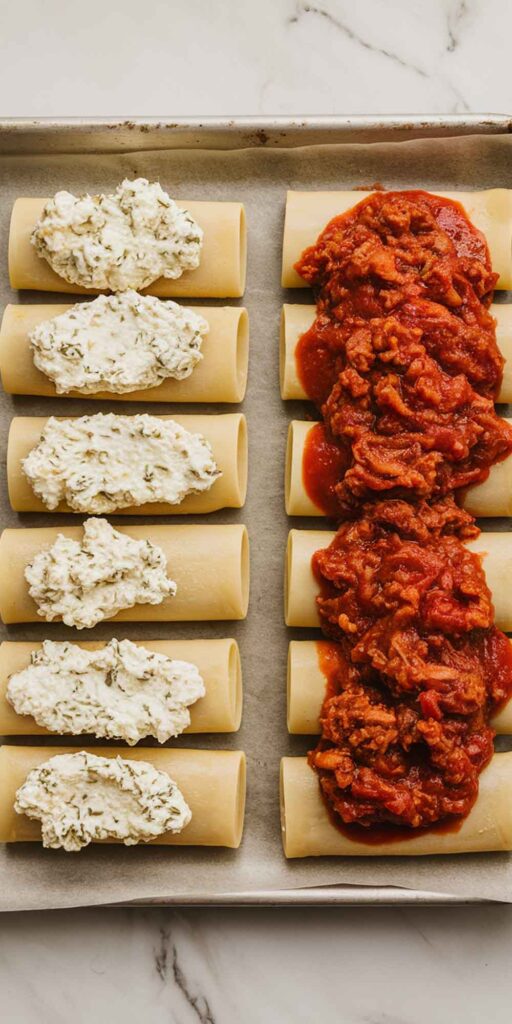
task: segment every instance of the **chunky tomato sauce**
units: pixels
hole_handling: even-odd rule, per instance
[[[337,644],[321,716],[322,738],[308,759],[317,772],[329,810],[340,824],[366,829],[369,836],[389,826],[402,833],[462,820],[478,795],[478,775],[492,756],[494,735],[489,719],[512,694],[512,645],[494,625],[494,612],[480,560],[462,542],[479,534],[473,519],[456,504],[461,489],[484,480],[491,466],[512,452],[512,429],[495,414],[494,400],[500,388],[503,364],[496,342],[494,321],[488,310],[496,280],[484,237],[474,228],[459,204],[421,192],[380,193],[331,221],[314,246],[304,252],[295,269],[317,290],[317,321],[298,343],[297,363],[304,389],[320,409],[324,420],[310,432],[303,465],[305,485],[312,500],[342,523],[331,546],[315,554],[313,564],[320,588],[318,606],[323,632]]]
[[[315,423],[308,432],[303,457],[302,471],[304,484],[308,495],[315,504],[328,516],[337,517],[339,513],[339,503],[337,491],[340,480],[346,472],[350,463],[349,452],[341,445],[330,439],[323,423]]]

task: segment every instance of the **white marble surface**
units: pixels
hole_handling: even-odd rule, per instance
[[[86,6],[62,0],[25,0],[2,5],[2,59],[0,63],[0,95],[3,115],[99,115],[276,114],[507,111],[512,91],[509,70],[511,7],[509,0],[306,0],[128,0],[89,0]]]
[[[314,4],[291,0],[117,0],[90,0],[86,6],[63,0],[26,0],[1,7],[0,111],[4,115],[123,115],[379,113],[511,111],[510,53],[512,6],[508,0],[320,0]],[[306,910],[82,911],[4,916],[0,921],[0,1014],[10,1024],[58,1024],[62,1021],[191,1024],[308,1024],[321,1018],[357,1024],[477,1024],[509,1021],[512,986],[509,965],[512,937],[512,907]]]
[[[0,925],[0,982],[2,1019],[11,1024],[88,1024],[92,1021],[129,1024],[304,1024],[322,1021],[338,1024],[502,1024],[510,1019],[512,916],[506,907],[429,910],[403,909],[200,911],[91,911],[5,916]]]

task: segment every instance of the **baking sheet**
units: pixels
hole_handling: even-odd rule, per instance
[[[245,522],[250,530],[252,575],[249,615],[245,623],[171,625],[127,624],[97,626],[90,634],[94,639],[235,636],[241,646],[245,696],[242,728],[237,736],[188,737],[177,745],[245,749],[248,759],[248,794],[245,835],[240,850],[95,847],[73,856],[24,844],[0,848],[0,910],[78,906],[141,900],[183,902],[233,901],[271,891],[326,885],[395,886],[467,898],[512,900],[512,859],[506,854],[471,855],[466,857],[284,861],[280,840],[278,785],[279,758],[284,754],[302,754],[308,741],[287,735],[285,709],[286,654],[289,638],[306,638],[308,632],[287,630],[283,622],[282,601],[284,549],[289,526],[309,526],[308,520],[288,520],[284,512],[283,485],[286,432],[291,417],[303,418],[307,405],[280,401],[278,381],[279,314],[282,301],[307,301],[309,293],[284,293],[280,287],[280,262],[285,193],[287,188],[347,188],[379,182],[391,187],[461,188],[512,187],[512,138],[507,135],[482,134],[464,137],[355,144],[345,123],[339,135],[343,144],[282,148],[278,144],[279,131],[245,136],[248,149],[226,150],[225,132],[219,151],[166,149],[156,128],[143,132],[115,125],[108,137],[109,153],[88,152],[88,144],[98,146],[98,126],[91,126],[91,135],[35,131],[39,149],[31,153],[22,130],[7,128],[0,163],[0,301],[54,301],[54,295],[27,292],[17,297],[8,287],[7,262],[8,221],[13,201],[19,195],[48,195],[63,187],[78,191],[112,189],[124,175],[157,178],[171,192],[196,198],[241,199],[247,207],[249,239],[248,285],[244,300],[251,317],[251,347],[248,395],[242,407],[248,418],[250,455],[249,493],[245,508],[187,520],[199,522]],[[71,415],[94,411],[88,401],[0,397],[1,467],[0,493],[2,526],[60,524],[77,518],[46,515],[17,515],[8,508],[5,475],[5,452],[8,426],[12,415]],[[13,639],[73,638],[74,632],[56,624],[2,628],[2,637]],[[402,140],[422,130],[408,124],[396,135]],[[137,405],[116,403],[115,411],[134,412]],[[65,153],[66,147],[85,150],[79,157]],[[172,411],[172,406],[154,406],[151,413]],[[41,151],[57,144],[60,152],[48,155]],[[394,138],[389,122],[383,137]],[[211,406],[209,412],[223,411],[223,406]],[[383,138],[374,127],[371,139]],[[489,121],[483,131],[497,130]],[[283,145],[290,144],[282,128]],[[436,134],[430,125],[424,134]],[[308,128],[308,143],[315,138]]]

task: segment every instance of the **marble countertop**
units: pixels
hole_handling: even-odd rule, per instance
[[[323,1020],[339,1024],[503,1024],[510,1019],[510,944],[512,940],[512,914],[509,907],[493,906],[479,908],[290,910],[88,911],[6,915],[0,921],[0,986],[2,1019],[12,1024],[88,1024],[92,1021],[131,1024],[308,1024]]]
[[[214,5],[205,0],[148,0],[141,25],[141,6],[136,0],[106,5],[103,0],[89,0],[86,8],[60,0],[51,0],[44,10],[39,0],[24,0],[23,4],[8,4],[2,12],[3,51],[0,66],[0,91],[3,115],[180,115],[429,113],[504,112],[510,104],[508,28],[512,22],[509,0],[320,0],[316,4],[298,0],[224,0]]]
[[[512,908],[502,905],[444,908],[148,911],[144,910],[92,910],[4,915],[0,920],[0,1004],[3,1019],[13,1024],[58,1024],[71,1018],[78,1024],[96,1019],[138,1024],[141,1019],[161,1024],[307,1024],[323,1017],[350,1024],[477,1024],[509,1021],[512,990],[508,958],[512,936]],[[507,0],[325,0],[312,4],[297,0],[186,0],[113,3],[90,0],[86,7],[61,0],[26,0],[2,10],[1,114],[7,116],[137,115],[340,114],[507,112],[512,106],[509,48],[512,8]]]

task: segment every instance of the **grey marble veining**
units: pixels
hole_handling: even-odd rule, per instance
[[[408,113],[483,111],[505,112],[511,105],[512,86],[510,82],[508,53],[512,11],[509,0],[323,0],[224,0],[216,5],[209,0],[149,4],[142,33],[139,29],[140,5],[134,0],[107,6],[100,0],[90,0],[86,9],[57,0],[50,3],[51,16],[43,15],[40,0],[25,0],[24,5],[6,4],[1,16],[6,58],[0,63],[0,91],[3,115],[72,115],[111,114],[142,115],[233,114]],[[13,89],[13,69],[25,68]]]
[[[12,1024],[59,1024],[72,1019],[75,1024],[89,1024],[91,1020],[128,1024],[264,1024],[309,1024],[320,1019],[351,1024],[501,1024],[509,1019],[512,982],[507,966],[512,938],[512,916],[507,907],[363,910],[144,911],[140,910],[82,911],[4,916],[0,921],[0,983],[2,1019]]]

